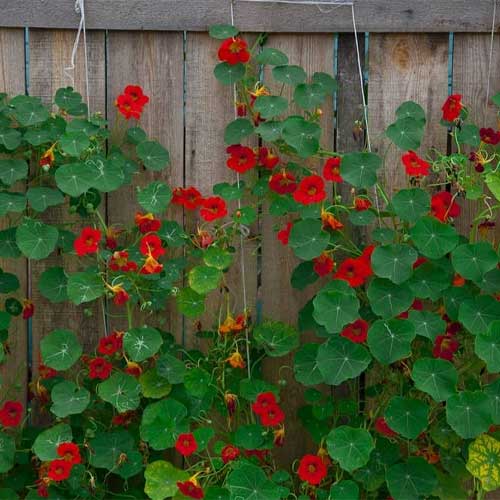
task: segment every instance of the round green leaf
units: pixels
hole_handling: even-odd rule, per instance
[[[116,469],[122,454],[128,455],[135,450],[134,440],[131,434],[124,430],[118,430],[111,432],[97,432],[93,438],[89,440],[90,458],[89,463],[94,467],[112,470],[118,473]]]
[[[323,378],[324,382],[330,385],[339,385],[345,381],[356,377],[365,371],[370,364],[371,360],[371,356],[364,347],[359,344],[354,343],[344,337],[336,336],[331,338],[326,342],[319,346],[316,359],[317,367]]]
[[[172,190],[163,182],[156,181],[149,184],[147,187],[143,188],[137,187],[137,200],[141,207],[147,212],[151,212],[155,214],[160,214],[166,210],[172,198]]]
[[[86,105],[83,111],[82,104],[82,97],[79,93],[75,91],[70,87],[65,88],[59,88],[56,92],[55,98],[55,102],[58,107],[66,111],[70,114],[84,114],[86,111]]]
[[[26,194],[28,202],[33,209],[38,212],[44,212],[48,207],[62,204],[64,201],[64,197],[59,190],[55,189],[40,187],[35,187],[33,188],[29,188]]]
[[[50,409],[58,418],[64,418],[70,415],[82,413],[88,406],[90,402],[90,392],[83,387],[78,387],[74,382],[68,381],[64,381],[55,385],[52,389],[51,393],[52,405]]]
[[[17,148],[21,143],[22,134],[18,130],[11,128],[6,128],[0,127],[0,145],[4,146],[7,150],[11,151]]]
[[[58,371],[63,371],[68,369],[78,361],[82,353],[82,348],[76,336],[72,331],[59,329],[53,331],[43,338],[40,343],[40,347],[42,360],[45,365]]]
[[[87,170],[92,173],[92,185],[91,187],[101,192],[110,192],[119,188],[125,181],[125,175],[123,169],[123,162],[117,158],[108,160],[99,156],[94,156],[86,160],[84,164]]]
[[[429,298],[433,300],[436,300],[441,297],[442,291],[449,287],[451,280],[451,276],[433,262],[426,262],[423,264],[418,266],[413,272],[408,284],[413,293],[420,298]]]
[[[414,500],[419,500],[424,496],[430,495],[433,491],[437,484],[437,480],[436,473],[433,467],[426,462],[422,457],[409,457],[406,463],[398,463],[389,468],[386,473],[386,479],[388,488],[390,493],[395,499]]]
[[[11,273],[7,273],[0,270],[0,293],[5,294],[13,292],[19,289],[20,284],[17,276]]]
[[[120,413],[138,408],[140,401],[140,395],[141,387],[135,377],[125,373],[118,372],[112,374],[108,379],[98,385],[97,393],[101,399],[109,403]]]
[[[494,294],[500,289],[500,269],[496,268],[488,272],[483,275],[480,280],[474,282],[481,288],[482,292]]]
[[[94,272],[90,271],[86,272],[82,272],[69,275],[67,283],[67,294],[70,301],[77,305],[94,300],[102,296],[105,292],[104,286],[100,276]]]
[[[385,413],[385,418],[390,428],[404,437],[408,439],[414,439],[428,427],[428,418],[429,408],[427,404],[419,400],[395,396],[390,401]]]
[[[446,403],[446,415],[447,421],[451,428],[460,436],[465,439],[471,439],[488,430],[492,422],[490,410],[490,402],[488,397],[485,393],[478,391],[464,391],[451,396]]]
[[[187,317],[192,318],[198,317],[202,315],[205,310],[205,296],[199,294],[190,288],[183,288],[179,293],[176,298],[178,307],[180,312]]]
[[[296,289],[303,290],[309,285],[317,281],[318,279],[318,274],[314,270],[314,265],[313,261],[305,261],[298,264],[296,268],[293,271],[290,279],[292,287]]]
[[[303,83],[307,77],[306,73],[302,67],[294,65],[281,65],[273,68],[272,72],[273,78],[279,82],[291,85],[295,85]]]
[[[259,112],[262,118],[267,119],[273,118],[283,113],[287,110],[288,106],[288,102],[286,98],[279,96],[267,96],[263,95],[265,96],[260,96],[256,99],[253,107],[255,111]]]
[[[461,144],[466,144],[476,148],[479,147],[481,141],[480,132],[479,128],[475,125],[471,124],[463,124],[457,131],[457,141]]]
[[[397,285],[388,280],[380,278],[374,278],[369,286],[367,292],[371,307],[374,313],[384,318],[389,318],[394,317],[408,310],[412,304],[414,299],[414,295],[407,284]]]
[[[298,116],[293,116],[286,119],[281,130],[281,134],[286,143],[290,146],[295,149],[297,153],[301,158],[305,159],[315,154],[319,148],[319,139],[321,135],[321,129],[318,124],[309,122],[303,118]]]
[[[481,242],[473,244],[466,244],[458,246],[452,253],[452,263],[454,268],[463,278],[475,281],[480,281],[483,275],[497,266],[498,262],[498,256],[489,242]]]
[[[163,500],[174,496],[178,491],[177,482],[181,482],[186,481],[189,477],[188,473],[180,469],[175,468],[171,463],[162,460],[158,460],[148,464],[144,472],[145,482],[144,491],[151,500]]]
[[[232,85],[243,79],[245,72],[245,65],[241,63],[236,64],[232,65],[226,62],[223,62],[216,65],[214,69],[214,74],[217,80],[219,80],[222,84],[227,85]]]
[[[24,95],[20,95],[10,100],[10,105],[14,108],[12,113],[21,126],[28,127],[44,122],[49,118],[49,112],[47,108],[43,106],[39,98]]]
[[[327,449],[330,456],[335,460],[339,462],[340,467],[350,473],[354,470],[364,466],[369,460],[371,452],[375,448],[373,440],[369,432],[364,429],[351,427],[343,425],[332,430],[328,435],[326,441]]]
[[[23,193],[11,192],[4,191],[0,193],[0,216],[3,216],[11,212],[19,213],[24,211],[26,206],[26,197]]]
[[[296,256],[304,260],[311,260],[314,258],[319,256],[328,246],[330,239],[328,233],[322,230],[322,223],[318,220],[301,220],[293,225],[289,239],[289,244]]]
[[[398,107],[396,111],[396,115],[398,119],[410,117],[424,124],[426,120],[425,113],[424,109],[417,103],[410,101],[406,101]]]
[[[411,150],[415,150],[420,147],[424,130],[421,122],[411,117],[405,117],[399,119],[388,127],[386,131],[387,137],[396,145],[401,149],[406,151]]]
[[[200,266],[196,266],[189,272],[188,279],[189,285],[197,294],[205,295],[218,287],[222,277],[222,272],[215,268],[201,265]]]
[[[500,442],[496,439],[486,434],[482,434],[475,439],[469,446],[468,451],[468,458],[466,466],[467,470],[476,478],[480,480],[483,490],[488,491],[494,491],[500,488]]]
[[[164,378],[159,375],[156,366],[142,373],[139,379],[143,396],[147,398],[159,399],[164,397],[168,395],[172,388],[171,384]]]
[[[316,83],[308,84],[303,83],[296,86],[294,93],[294,99],[295,103],[299,105],[302,109],[310,110],[314,109],[318,107],[325,101],[326,95],[322,85]]]
[[[251,121],[245,118],[237,118],[226,126],[224,137],[225,143],[230,145],[235,144],[240,144],[244,138],[252,134],[254,130],[254,127]]]
[[[184,376],[184,386],[187,392],[192,396],[201,399],[207,392],[212,382],[212,378],[210,374],[205,370],[198,367],[194,367],[187,371]]]
[[[316,385],[324,382],[324,378],[319,368],[317,356],[319,344],[312,343],[308,343],[302,345],[296,353],[294,357],[294,362],[293,366],[295,378],[298,382],[305,386]]]
[[[332,485],[330,489],[329,500],[359,500],[359,488],[356,482],[349,480],[342,480]]]
[[[373,356],[382,364],[390,364],[407,357],[411,354],[411,343],[414,339],[416,335],[415,326],[410,322],[405,320],[395,319],[378,320],[373,323],[368,332],[368,337],[367,342]]]
[[[3,432],[0,432],[0,473],[5,473],[9,471],[14,465],[14,459],[16,451],[16,447],[15,443],[14,438]]]
[[[87,136],[87,135],[81,132],[70,132],[65,134],[59,139],[59,144],[63,152],[71,156],[75,157],[79,157],[90,145],[90,141]]]
[[[67,275],[62,267],[51,267],[53,268],[46,269],[40,276],[38,283],[38,287],[43,297],[54,303],[59,303],[68,300],[67,291]]]
[[[468,286],[461,287],[457,287],[451,286],[443,292],[443,296],[445,308],[447,314],[451,320],[456,321],[458,320],[460,306],[463,302],[467,300],[472,299],[473,295],[472,291]]]
[[[282,129],[283,125],[282,122],[276,121],[265,121],[267,122],[260,123],[258,127],[256,128],[256,132],[260,135],[263,140],[269,142],[273,142],[277,140],[281,137]]]
[[[414,363],[411,375],[417,389],[427,393],[437,402],[445,401],[451,396],[456,393],[456,387],[458,380],[458,372],[452,363],[444,359],[424,358],[420,358]]]
[[[430,195],[422,189],[415,188],[413,189],[404,189],[397,192],[392,199],[391,203],[397,216],[402,220],[408,222],[415,222],[430,211]]]
[[[277,49],[264,47],[261,51],[255,58],[256,62],[260,64],[266,64],[275,66],[282,65],[288,65],[288,56],[279,50]]]
[[[299,345],[299,332],[293,327],[285,323],[278,321],[272,321],[268,320],[256,326],[253,332],[253,335],[256,342],[263,347],[267,355],[271,357],[280,357],[285,355],[296,349]]]
[[[60,458],[57,453],[57,448],[61,443],[73,441],[72,429],[68,424],[62,423],[42,431],[36,438],[33,444],[33,451],[38,458],[42,461],[48,461]]]
[[[77,197],[86,192],[94,185],[94,182],[96,173],[94,169],[87,168],[84,163],[72,163],[63,165],[56,170],[55,175],[56,184],[59,189],[65,193],[73,197]]]
[[[156,141],[145,141],[136,146],[136,150],[137,156],[141,159],[145,167],[150,170],[156,171],[160,171],[168,165],[170,160],[168,151]]]
[[[347,283],[341,280],[333,280],[322,290],[316,296],[313,301],[314,310],[313,315],[314,320],[320,325],[325,327],[329,333],[337,333],[341,331],[344,326],[358,319],[359,315],[359,300]]]
[[[127,138],[129,142],[136,145],[146,140],[147,139],[147,135],[145,131],[140,127],[132,127],[127,130]]]
[[[186,370],[184,362],[180,360],[176,357],[170,354],[165,353],[158,359],[156,367],[159,375],[167,380],[170,384],[178,384],[183,383]]]
[[[127,331],[123,337],[123,347],[131,360],[137,362],[141,362],[151,357],[157,353],[163,342],[162,337],[159,331],[153,328],[147,327],[143,327],[141,328],[135,328]]]
[[[226,484],[231,493],[231,498],[242,500],[279,500],[282,496],[279,487],[270,480],[267,477],[263,470],[259,467],[250,463],[242,463],[241,465],[233,469],[227,477]]]
[[[149,404],[144,410],[142,417],[140,428],[140,433],[141,439],[149,443],[152,448],[156,450],[162,450],[173,447],[179,434],[187,432],[189,428],[187,418],[187,410],[184,405],[173,399],[165,399],[160,401]]]
[[[16,231],[17,227],[10,227],[10,228],[0,231],[0,257],[5,258],[18,258],[21,254],[16,242]]]
[[[350,223],[355,226],[367,226],[373,223],[376,217],[375,211],[369,210],[357,211],[355,210],[350,212],[348,218]]]
[[[222,40],[235,37],[239,32],[237,28],[231,25],[217,24],[219,25],[214,25],[210,26],[209,31],[209,35],[213,38],[217,39]],[[171,496],[170,494],[166,496]]]
[[[28,165],[26,161],[17,159],[0,159],[0,181],[4,184],[10,186],[19,180],[26,178],[28,171]]]
[[[418,311],[412,310],[409,314],[409,321],[414,325],[417,335],[425,337],[434,342],[438,335],[444,335],[446,328],[446,322],[436,313],[428,311]]]
[[[382,165],[382,159],[376,154],[368,152],[356,152],[344,155],[342,162],[342,178],[347,182],[357,188],[368,188],[373,186],[377,181],[377,171]]]
[[[233,255],[227,251],[217,247],[212,246],[205,251],[203,255],[203,260],[206,265],[220,270],[225,270],[232,264],[233,260]]]
[[[458,235],[453,227],[443,223],[433,217],[422,217],[409,232],[418,250],[425,256],[434,259],[438,259],[443,257],[457,246],[458,242]]]
[[[397,285],[409,279],[413,271],[413,263],[417,260],[418,256],[417,252],[410,246],[401,244],[393,244],[384,246],[377,246],[372,254],[371,261],[373,270],[376,275],[383,278],[387,278]]]
[[[313,83],[322,86],[323,92],[327,95],[333,96],[338,89],[338,85],[336,81],[332,76],[327,73],[321,72],[316,72],[313,74],[312,81]]]
[[[482,295],[469,299],[464,300],[459,307],[458,319],[468,331],[474,335],[483,334],[488,332],[490,325],[493,321],[500,320],[500,303],[492,297],[488,295],[486,296]]]
[[[475,339],[475,354],[486,363],[488,372],[492,373],[496,373],[500,371],[500,320],[496,320],[489,324],[488,332],[483,334],[478,334]]]

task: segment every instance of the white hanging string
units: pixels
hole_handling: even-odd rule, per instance
[[[246,273],[245,259],[244,236],[241,225],[240,227],[240,263],[242,287],[243,301],[244,313],[246,316],[248,307],[247,300]],[[246,356],[247,360],[247,368],[248,378],[251,379],[250,349],[250,345],[248,333],[248,327],[245,331]],[[233,84],[233,94],[234,112],[235,120],[238,116],[237,109],[237,93],[236,84]],[[234,18],[234,9],[233,0],[230,0],[230,5],[231,25],[235,25]],[[240,174],[237,172],[236,176],[238,189],[240,185]],[[239,197],[237,201],[238,210],[241,210],[241,201]],[[244,234],[247,234],[246,230]]]
[[[84,54],[85,74],[85,86],[87,106],[87,115],[90,116],[89,80],[87,47],[85,15],[84,0],[75,0],[75,12],[80,15],[80,21],[77,33],[71,54],[70,65],[64,68],[64,74],[70,81],[73,88],[75,87],[74,75],[76,55],[79,45],[81,33],[83,33]]]
[[[489,59],[488,67],[487,86],[485,108],[489,107],[488,106],[490,94],[491,77],[492,65],[492,60],[494,45],[494,38],[495,32],[497,4],[497,0],[493,0],[493,6],[492,25],[490,42]]]

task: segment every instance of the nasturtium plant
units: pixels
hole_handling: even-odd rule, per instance
[[[330,134],[324,130],[339,83],[325,72],[309,73],[261,34],[249,43],[233,25],[217,25],[208,31],[218,48],[213,76],[221,91],[213,94],[222,106],[235,104],[227,123],[211,131],[225,147],[227,174],[209,186],[171,185],[167,179],[190,177],[169,174],[170,154],[140,120],[149,98],[139,85],[127,85],[115,101],[116,113],[91,114],[81,95],[70,87],[58,90],[51,104],[32,96],[0,96],[0,258],[0,363],[7,363],[5,395],[0,404],[0,497],[12,498],[183,498],[277,500],[286,498],[348,500],[392,497],[396,500],[484,498],[485,492],[500,488],[499,469],[500,382],[493,376],[500,371],[500,251],[494,234],[500,208],[500,135],[493,123],[472,123],[465,96],[451,95],[442,106],[442,132],[452,143],[446,152],[421,147],[429,132],[426,111],[415,101],[401,103],[384,134],[372,135],[373,149],[362,117],[352,125],[357,147],[349,151],[332,150]],[[29,348],[40,357],[30,364],[29,412],[16,397],[21,380],[9,365],[23,348],[22,321],[28,319]],[[38,313],[58,321],[47,333],[37,323]],[[124,199],[123,211],[106,209]],[[125,187],[125,198],[107,196]],[[271,284],[273,297],[260,291]],[[491,100],[500,109],[499,95]]]

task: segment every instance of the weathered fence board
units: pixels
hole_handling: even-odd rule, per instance
[[[156,139],[169,150],[171,163],[166,170],[159,172],[149,171],[143,168],[136,176],[132,184],[108,195],[107,204],[108,224],[122,224],[126,226],[132,224],[137,211],[143,211],[136,202],[136,189],[147,185],[153,181],[162,181],[171,186],[183,185],[183,164],[184,148],[183,125],[183,33],[139,32],[111,32],[108,37],[107,108],[112,130],[112,141],[122,141],[122,136],[127,126],[124,117],[118,114],[113,102],[127,84],[140,84],[150,101],[141,117],[140,124],[152,139]],[[138,321],[157,325],[173,333],[178,341],[182,341],[182,320],[173,307],[167,312],[150,317],[134,318]],[[115,328],[125,328],[126,323],[123,319],[110,317],[110,325]],[[111,308],[112,315],[124,314],[122,308]],[[170,255],[175,252],[169,250]]]
[[[456,34],[454,40],[453,89],[453,93],[458,93],[463,95],[464,102],[472,116],[472,121],[482,127],[490,127],[497,129],[499,125],[496,106],[492,104],[491,97],[500,91],[500,40],[497,36],[494,40],[490,80],[490,99],[487,103],[487,86],[490,46],[491,36],[479,34]],[[467,204],[470,208],[457,219],[457,225],[463,234],[468,235],[474,218],[478,211],[486,211],[488,206],[467,200]],[[489,239],[498,243],[500,235],[499,220],[496,227],[486,231]],[[495,205],[494,200],[489,201]],[[459,203],[464,204],[459,199]]]
[[[0,366],[0,393],[6,397],[17,397],[26,404],[28,373],[27,355],[28,351],[28,341],[27,322],[20,317],[16,317],[11,323],[8,346],[10,350],[9,361]],[[25,90],[25,76],[24,29],[0,29],[0,91],[15,94],[23,94]],[[15,260],[10,259],[0,260],[0,267],[5,272],[11,272],[19,278],[20,288],[18,295],[20,301],[29,295],[27,259],[19,258]],[[11,226],[11,222],[8,218],[0,218],[0,230]],[[20,182],[19,189],[23,191],[24,187]]]
[[[488,0],[412,0],[365,0],[354,3],[360,31],[377,32],[487,32],[491,30],[492,16],[492,2]],[[228,22],[230,0],[93,0],[85,3],[88,29],[145,30],[168,30],[207,31],[209,25]],[[337,7],[306,5],[266,2],[251,2],[235,0],[235,24],[245,31],[298,32],[352,32],[351,6],[347,5]],[[9,0],[0,0],[0,26],[11,27],[74,28],[80,19],[74,8],[74,3],[66,0],[24,0],[20,3]]]
[[[69,304],[50,304],[40,293],[37,286],[41,273],[46,269],[53,266],[61,266],[69,272],[78,269],[77,257],[55,253],[45,260],[31,262],[32,290],[32,297],[37,306],[37,312],[32,324],[33,358],[33,373],[36,377],[40,360],[40,340],[51,331],[58,328],[70,329],[77,333],[86,351],[92,351],[95,347],[96,341],[103,333],[103,313],[100,307],[73,306]],[[71,31],[30,30],[29,42],[30,57],[29,90],[31,95],[40,97],[46,102],[52,100],[55,92],[58,88],[72,84],[68,75],[73,74],[75,88],[85,96],[85,74],[84,53],[82,45],[78,50],[74,72],[68,69],[75,33]],[[88,33],[89,89],[91,109],[103,109],[105,100],[105,53],[104,32]],[[48,209],[43,218],[46,222],[68,224],[74,232],[84,226],[78,216],[68,217],[68,206]],[[31,168],[39,168],[36,164]]]

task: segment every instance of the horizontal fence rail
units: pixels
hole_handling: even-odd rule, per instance
[[[369,32],[490,32],[492,27],[493,0],[353,0],[359,30]],[[229,23],[230,0],[87,0],[85,4],[87,29],[187,31],[206,31],[211,24]],[[309,0],[282,0],[278,3],[262,1],[234,0],[235,14],[235,24],[244,31],[293,32],[353,32],[351,8],[349,0],[340,0],[347,5],[336,6],[320,5],[303,5]],[[0,27],[74,28],[79,20],[72,0],[0,0]]]

